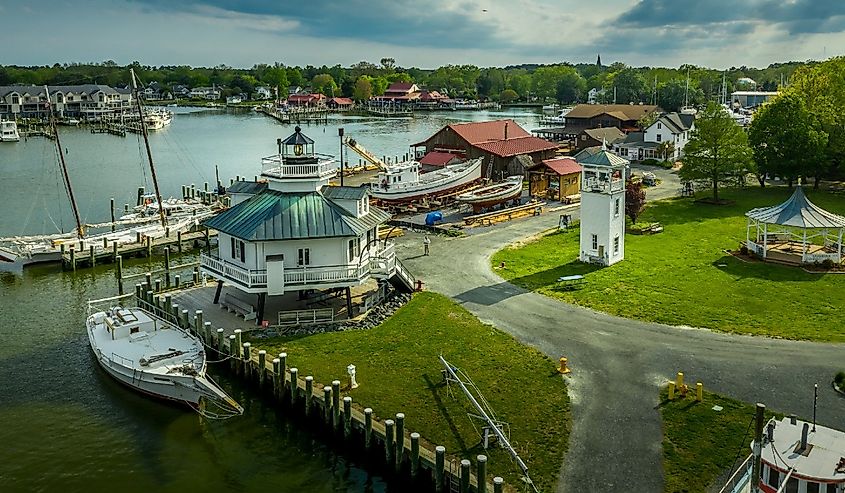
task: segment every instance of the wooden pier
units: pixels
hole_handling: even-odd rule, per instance
[[[106,133],[122,137],[126,137],[126,128],[124,125],[115,123],[107,122],[101,122],[91,126],[90,130],[92,134],[97,134]]]
[[[480,453],[472,461],[447,455],[446,448],[432,443],[406,427],[406,414],[401,412],[382,420],[372,408],[357,405],[348,393],[351,382],[346,378],[322,382],[312,375],[300,375],[298,368],[292,365],[297,356],[286,353],[270,354],[249,342],[243,341],[244,332],[240,329],[233,330],[214,326],[200,309],[189,310],[182,306],[177,292],[162,290],[159,282],[156,290],[148,274],[146,281],[135,285],[134,296],[138,305],[178,325],[199,337],[217,361],[227,361],[231,372],[250,386],[284,413],[294,413],[306,416],[306,422],[326,437],[341,442],[366,454],[391,474],[399,475],[437,492],[454,491],[464,493],[496,493],[515,492],[516,488],[505,484],[503,478],[488,475],[488,457]],[[195,273],[194,284],[200,283]]]
[[[216,236],[216,231],[204,229],[203,230],[184,233],[178,232],[156,239],[139,234],[136,242],[126,244],[110,243],[105,238],[102,246],[96,247],[87,243],[87,250],[83,249],[85,244],[80,242],[84,246],[74,245],[67,248],[62,244],[62,265],[65,270],[75,270],[79,268],[92,267],[104,263],[118,263],[118,258],[137,257],[151,257],[154,251],[167,247],[166,254],[171,250],[181,253],[196,243],[200,243],[207,248],[210,248],[211,237]]]
[[[289,111],[283,112],[273,109],[262,108],[258,111],[284,124],[289,124],[293,123],[297,124],[304,123],[327,124],[329,111],[327,108],[312,108],[294,109]]]

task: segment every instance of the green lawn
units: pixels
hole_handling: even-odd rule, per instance
[[[756,406],[705,391],[702,402],[695,402],[694,386],[684,399],[678,396],[670,402],[665,386],[660,393],[661,402],[660,409],[663,426],[663,457],[665,480],[664,491],[673,493],[704,492],[728,469],[744,460],[751,453],[750,446],[754,431],[753,426],[749,427],[755,414]],[[724,408],[718,412],[712,409],[717,405]],[[767,412],[767,418],[774,414]]]
[[[356,364],[359,387],[349,393],[358,405],[371,407],[379,418],[386,419],[398,412],[406,413],[406,430],[419,432],[423,438],[435,444],[446,446],[448,453],[474,459],[479,452],[488,454],[490,473],[504,477],[507,483],[517,486],[521,485],[517,468],[502,448],[492,448],[486,452],[479,446],[480,438],[467,414],[470,405],[457,386],[450,393],[442,383],[439,355],[469,374],[500,419],[509,423],[512,443],[528,466],[532,479],[546,492],[554,489],[567,446],[570,427],[570,408],[564,379],[555,372],[555,362],[491,326],[483,324],[467,311],[447,298],[433,293],[424,292],[415,295],[411,302],[380,326],[370,330],[323,334],[290,340],[260,340],[253,343],[273,355],[285,350],[288,354],[288,365],[298,367],[300,376],[313,375],[321,385],[335,379],[347,382],[346,365]]]
[[[555,232],[530,243],[504,249],[493,255],[492,264],[499,275],[516,284],[546,295],[620,316],[669,324],[711,328],[723,331],[822,341],[845,342],[845,274],[811,274],[795,267],[742,261],[724,252],[727,248],[736,250],[746,234],[745,212],[754,207],[778,204],[792,193],[784,188],[770,189],[749,188],[744,190],[725,190],[722,197],[737,201],[734,205],[721,206],[702,204],[680,198],[657,202],[647,208],[639,221],[659,221],[665,228],[664,233],[648,236],[626,235],[625,260],[608,268],[600,269],[578,262],[579,236],[577,228],[561,233]],[[807,190],[807,195],[818,205],[832,212],[845,214],[845,197]],[[570,292],[558,290],[555,281],[559,276],[584,273],[587,282],[583,288]],[[501,261],[506,262],[506,269],[497,269]]]

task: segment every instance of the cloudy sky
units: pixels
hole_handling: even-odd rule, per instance
[[[450,63],[495,66],[523,63],[593,62],[599,52],[605,65],[618,60],[630,65],[677,66],[686,62],[718,68],[734,66],[764,66],[777,61],[817,59],[845,53],[845,0],[301,0],[14,0],[0,3],[0,39],[4,40],[0,64],[26,65],[113,60],[123,65],[136,60],[149,65],[225,65],[244,67],[277,61],[290,65],[349,65],[361,60],[377,62],[382,57],[394,57],[399,65],[431,68]]]

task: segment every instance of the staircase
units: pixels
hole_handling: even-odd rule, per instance
[[[408,293],[414,293],[416,286],[416,281],[414,277],[407,269],[397,257],[395,263],[395,267],[393,275],[388,280],[397,290]]]

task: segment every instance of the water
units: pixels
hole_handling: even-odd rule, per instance
[[[392,485],[329,448],[311,434],[290,423],[248,389],[212,370],[226,389],[247,409],[243,417],[220,422],[201,420],[194,412],[158,403],[126,390],[100,371],[89,348],[83,325],[86,300],[115,295],[116,283],[110,265],[68,274],[55,265],[29,268],[21,274],[0,271],[0,491],[91,492],[119,489],[128,492],[158,493],[191,491],[370,492],[402,491],[401,485]],[[276,138],[290,135],[292,127],[252,113],[192,112],[181,109],[171,126],[150,138],[163,195],[179,195],[182,183],[213,183],[215,163],[224,182],[236,175],[251,177],[260,171],[260,157],[274,153]],[[0,236],[54,232],[74,225],[63,191],[51,140],[36,138],[12,144],[0,144]],[[87,222],[107,221],[110,196],[119,204],[133,203],[138,185],[151,187],[141,142],[134,136],[92,135],[83,128],[61,128],[61,136],[82,217]],[[304,132],[315,140],[318,152],[338,154],[338,126],[377,155],[403,154],[411,144],[421,141],[449,122],[510,117],[529,129],[537,125],[539,114],[516,112],[454,112],[424,115],[408,120],[334,119],[326,126],[304,126]],[[145,260],[126,261],[127,274],[156,268]]]

